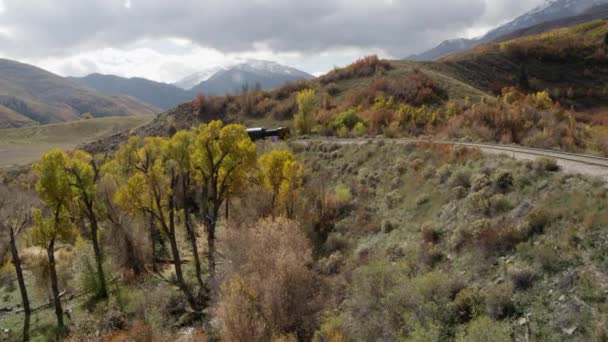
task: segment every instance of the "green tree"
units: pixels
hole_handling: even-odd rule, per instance
[[[215,287],[216,224],[219,217],[219,211],[221,206],[228,194],[236,194],[243,188],[250,173],[256,166],[256,146],[250,139],[244,126],[236,124],[223,125],[222,121],[213,121],[207,124],[203,124],[196,129],[196,138],[192,150],[192,162],[198,184],[201,188],[200,207],[200,216],[205,226],[207,232],[208,254],[208,264],[211,286]]]
[[[98,287],[95,296],[98,299],[106,299],[108,294],[103,264],[103,252],[99,240],[99,213],[99,204],[97,200],[97,182],[99,179],[99,168],[94,158],[86,152],[78,150],[74,152],[67,162],[66,168],[76,204],[76,208],[79,214],[85,217],[89,224],[96,265],[97,281]]]
[[[54,252],[56,241],[67,241],[73,236],[74,230],[69,218],[68,206],[73,197],[69,176],[66,171],[67,161],[67,155],[63,151],[56,149],[44,154],[41,161],[32,166],[39,179],[36,185],[36,190],[48,212],[37,209],[33,211],[34,225],[29,234],[30,243],[46,250],[49,264],[49,269],[55,312],[59,331],[63,333],[66,329],[63,318],[63,313],[57,276]]]
[[[298,113],[294,116],[296,129],[302,134],[309,134],[313,127],[314,122],[313,117],[313,112],[315,104],[315,94],[314,90],[310,89],[306,89],[299,92],[297,95]]]

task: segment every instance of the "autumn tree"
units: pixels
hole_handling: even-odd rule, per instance
[[[172,190],[175,196],[179,197],[177,205],[180,207],[183,217],[184,224],[193,255],[196,279],[201,289],[204,287],[202,276],[202,270],[198,247],[197,236],[192,219],[196,206],[194,196],[193,187],[194,183],[191,153],[195,136],[193,131],[179,131],[168,141],[164,154],[165,158],[171,162],[172,171],[174,171],[173,176],[177,178],[175,186]]]
[[[0,184],[0,231],[4,232],[8,232],[11,255],[11,259],[14,266],[20,293],[24,315],[23,328],[23,341],[29,341],[29,331],[31,312],[31,308],[25,281],[23,274],[23,269],[18,249],[18,237],[22,235],[31,222],[31,210],[35,201],[33,197],[24,192]]]
[[[74,152],[67,162],[66,169],[74,196],[75,204],[79,214],[85,217],[88,222],[90,230],[90,236],[93,247],[96,265],[97,287],[97,292],[94,296],[99,299],[104,299],[108,297],[108,293],[103,265],[103,252],[99,240],[99,204],[97,198],[97,183],[99,179],[99,169],[98,165],[92,156],[81,150]]]
[[[278,202],[280,207],[285,210],[288,217],[293,217],[294,205],[297,194],[297,190],[301,187],[302,179],[302,167],[291,152],[286,150],[274,150],[260,158],[259,162],[261,173],[262,182],[265,188],[272,194],[271,205],[274,211]]]
[[[55,256],[54,257],[56,243],[60,241],[68,241],[73,235],[74,230],[69,217],[68,207],[73,197],[72,189],[70,185],[70,178],[66,170],[68,159],[67,155],[61,150],[55,149],[43,155],[41,162],[35,163],[33,167],[39,179],[36,185],[36,190],[47,210],[43,211],[38,209],[33,211],[34,225],[29,234],[30,243],[45,249],[47,253],[52,292],[56,318],[60,332],[65,331],[65,326],[56,269]]]
[[[192,150],[192,161],[196,179],[200,188],[200,203],[199,214],[206,228],[208,249],[207,253],[209,273],[212,286],[215,286],[216,247],[215,246],[217,221],[219,217],[219,211],[228,194],[236,194],[244,187],[249,173],[256,167],[256,147],[249,137],[244,126],[236,124],[223,125],[222,121],[213,121],[197,128],[195,132],[196,136]]]
[[[176,216],[177,212],[175,191],[177,187],[178,178],[177,174],[178,170],[175,161],[166,162],[162,155],[168,141],[166,138],[154,137],[145,139],[144,146],[136,152],[136,159],[144,162],[135,167],[136,171],[118,191],[115,196],[115,202],[122,208],[133,215],[140,215],[145,213],[152,217],[169,240],[172,254],[172,258],[178,285],[186,297],[192,309],[198,311],[199,306],[183,276],[182,265],[176,234]]]
[[[315,104],[315,94],[314,90],[310,89],[306,89],[298,92],[297,97],[298,111],[294,117],[296,129],[302,134],[308,134],[311,132],[314,123],[313,112]]]

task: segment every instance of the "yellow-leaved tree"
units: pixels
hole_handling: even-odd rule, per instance
[[[176,216],[177,212],[176,195],[178,183],[178,169],[176,161],[165,159],[168,142],[168,138],[154,137],[145,139],[144,145],[134,153],[125,151],[117,156],[119,164],[126,162],[134,164],[130,167],[126,166],[118,167],[123,170],[128,169],[134,170],[124,185],[115,194],[114,202],[124,210],[134,216],[149,216],[156,224],[168,239],[170,243],[177,284],[186,297],[191,308],[197,312],[200,308],[199,303],[193,295],[183,276],[182,265],[179,248],[177,243],[176,226]]]
[[[70,221],[68,207],[74,196],[70,183],[70,177],[66,170],[68,165],[68,157],[62,150],[56,149],[45,154],[39,162],[34,164],[33,168],[39,178],[35,188],[47,210],[43,211],[38,209],[33,211],[34,226],[29,233],[29,242],[46,250],[49,264],[49,272],[55,312],[58,328],[61,333],[66,331],[63,317],[63,313],[57,276],[54,252],[56,241],[68,241],[73,235],[75,231]]]
[[[83,216],[89,223],[91,239],[95,258],[97,278],[97,285],[95,297],[98,299],[104,299],[108,297],[108,294],[103,266],[103,254],[101,246],[99,242],[99,212],[101,208],[97,198],[97,182],[99,178],[99,169],[98,165],[93,157],[85,151],[77,150],[68,159],[66,165],[66,169],[68,177],[74,196],[77,212],[76,214]]]
[[[279,207],[285,210],[287,217],[293,218],[295,202],[297,198],[298,191],[302,184],[302,166],[291,152],[287,150],[274,150],[264,155],[259,159],[260,174],[263,186],[272,194],[271,206],[274,212],[277,208],[277,201]]]
[[[313,128],[314,122],[313,114],[315,103],[315,94],[314,90],[310,89],[305,89],[297,93],[298,111],[294,117],[295,123],[296,128],[300,134],[309,134]]]
[[[247,134],[246,127],[238,124],[225,125],[218,120],[202,125],[195,129],[196,138],[192,147],[192,165],[197,183],[200,188],[200,216],[205,226],[207,232],[208,256],[208,264],[211,286],[215,288],[215,254],[216,226],[220,208],[228,194],[236,194],[243,189],[250,174],[255,169],[257,153],[255,145]]]

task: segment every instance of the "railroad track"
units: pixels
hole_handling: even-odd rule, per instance
[[[493,144],[458,142],[442,140],[402,138],[394,139],[380,138],[371,140],[378,141],[400,143],[404,144],[414,142],[426,142],[456,146],[461,146],[481,149],[482,153],[491,154],[503,154],[519,160],[533,160],[543,158],[550,158],[555,159],[562,170],[567,173],[582,174],[597,177],[608,183],[608,158],[584,154],[580,154],[520,146]],[[314,138],[305,140],[296,140],[295,143],[326,142],[330,142],[340,144],[362,144],[367,143],[371,139],[357,139]]]

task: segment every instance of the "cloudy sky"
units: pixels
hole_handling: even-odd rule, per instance
[[[0,0],[0,57],[31,63],[62,75],[79,76],[94,72],[109,73],[124,76],[138,76],[165,82],[172,82],[197,71],[246,59],[264,59],[290,65],[311,73],[320,73],[348,63],[359,57],[374,53],[389,58],[399,58],[422,51],[446,39],[476,36],[541,4],[544,0],[59,0]]]

